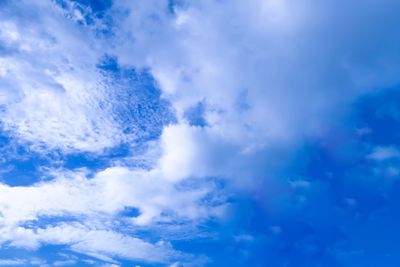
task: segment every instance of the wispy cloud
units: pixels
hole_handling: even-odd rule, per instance
[[[369,155],[368,153],[367,158],[373,160],[378,161],[382,161],[390,159],[395,159],[400,157],[400,152],[397,148],[392,146],[386,147],[381,147],[381,146],[373,149],[373,150]]]
[[[0,259],[0,266],[13,266],[26,265],[26,261],[19,259]]]

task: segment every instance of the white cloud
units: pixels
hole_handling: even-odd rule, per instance
[[[76,260],[70,259],[68,260],[64,260],[56,261],[52,263],[55,266],[65,266],[74,265],[78,262]]]
[[[359,65],[356,59],[360,51],[356,46],[365,44],[363,37],[353,34],[370,25],[378,23],[374,3],[366,3],[364,14],[344,13],[353,26],[349,30],[338,33],[336,29],[343,23],[330,15],[341,10],[343,3],[315,5],[309,1],[298,3],[290,1],[256,1],[251,5],[240,1],[222,2],[205,0],[194,3],[186,2],[183,8],[175,8],[175,16],[166,12],[167,1],[136,1],[116,3],[110,15],[121,10],[130,10],[129,16],[115,19],[115,37],[108,39],[110,45],[94,37],[89,27],[82,27],[75,23],[82,14],[71,20],[60,15],[61,11],[49,4],[32,1],[30,8],[40,10],[50,27],[41,27],[44,22],[37,17],[27,28],[21,27],[27,19],[9,20],[3,15],[7,38],[20,53],[3,58],[3,70],[9,83],[19,85],[16,90],[5,89],[3,96],[7,108],[2,120],[6,128],[14,131],[20,138],[34,143],[70,150],[97,151],[114,146],[124,140],[133,140],[122,133],[119,123],[114,120],[112,107],[104,110],[99,103],[107,101],[106,86],[95,66],[102,54],[111,51],[117,54],[119,62],[126,65],[149,68],[168,99],[172,102],[180,121],[184,125],[184,111],[201,101],[205,103],[205,117],[210,128],[206,130],[188,130],[186,134],[204,135],[203,139],[220,140],[238,147],[238,153],[262,150],[271,145],[291,146],[306,135],[319,135],[334,113],[343,112],[336,107],[353,101],[359,94],[377,86],[385,86],[398,80],[395,76],[380,75],[381,71],[364,80],[360,74],[381,69],[378,62],[385,61],[391,70],[384,73],[396,73],[399,67],[390,48],[383,55],[371,55],[368,64]],[[182,155],[177,151],[174,159],[171,153],[170,158],[191,168],[199,156]],[[386,33],[370,33],[389,35],[395,32],[390,27]],[[331,42],[326,41],[329,35],[338,38]],[[187,170],[177,168],[183,177]],[[165,161],[165,170],[173,165]],[[190,138],[181,135],[182,142]],[[70,13],[76,9],[70,4]],[[380,36],[370,36],[374,40]],[[188,146],[188,142],[179,146]]]
[[[27,259],[19,258],[4,258],[0,259],[0,266],[37,266],[44,267],[49,265],[44,260],[37,258],[25,258]]]
[[[26,265],[26,261],[25,260],[17,259],[0,259],[0,266],[13,266]]]
[[[179,125],[172,125],[165,128],[161,137],[161,145],[162,155],[159,161],[159,166],[161,171],[168,180],[181,180],[193,176],[207,176],[206,170],[204,168],[204,163],[202,147],[204,144],[204,130],[200,128],[191,126],[184,124]]]
[[[93,178],[87,178],[85,172],[55,172],[56,178],[51,181],[43,182],[30,186],[10,186],[0,183],[0,244],[8,243],[13,246],[31,249],[35,249],[44,244],[60,244],[69,245],[71,250],[109,261],[114,257],[140,260],[154,262],[168,262],[171,257],[184,257],[164,242],[152,244],[127,234],[120,233],[112,229],[119,229],[121,223],[140,228],[151,229],[159,223],[196,222],[221,214],[223,202],[216,203],[204,202],[214,191],[213,185],[202,182],[195,187],[177,183],[173,183],[163,177],[163,173],[157,168],[148,171],[140,170],[131,170],[120,167],[113,167],[97,173]],[[127,208],[136,208],[141,212],[135,217],[124,217],[120,214]],[[58,225],[51,224],[45,228],[47,218],[53,218]],[[81,223],[68,223],[71,219]]]
[[[201,101],[205,103],[205,115],[209,126],[215,134],[223,135],[225,141],[240,145],[241,149],[250,151],[264,148],[272,144],[290,145],[306,136],[319,135],[331,119],[345,110],[340,108],[352,102],[358,96],[378,86],[384,87],[400,81],[394,74],[400,67],[393,57],[396,53],[387,42],[388,49],[380,55],[366,55],[367,64],[360,65],[358,60],[362,52],[358,47],[365,47],[365,37],[355,33],[382,22],[374,3],[363,3],[363,12],[357,13],[360,8],[347,9],[344,3],[331,1],[317,5],[311,1],[296,2],[292,1],[255,1],[251,4],[241,1],[216,1],[206,0],[195,2],[185,1],[182,8],[176,8],[176,17],[166,13],[167,1],[137,1],[117,3],[115,9],[129,9],[129,16],[119,26],[119,44],[114,49],[121,63],[136,66],[148,66],[159,83],[165,95],[173,104],[178,113],[178,117],[182,119],[185,110]],[[373,39],[395,36],[397,29],[391,25],[385,33],[370,31],[368,38]],[[380,66],[381,59],[392,69],[383,76]],[[341,13],[346,8],[345,19],[339,20],[333,14]],[[387,1],[388,6],[383,12],[390,12],[390,6],[398,6],[391,1]],[[349,23],[353,26],[344,31],[339,31]],[[359,74],[369,72],[368,79]],[[351,5],[358,6],[358,1],[351,1]]]
[[[397,74],[400,69],[399,55],[391,43],[399,41],[399,28],[393,23],[387,24],[382,18],[389,17],[396,21],[396,16],[392,11],[400,5],[390,0],[385,0],[385,5],[378,5],[372,1],[362,2],[326,1],[322,4],[311,1],[292,1],[256,0],[250,4],[245,1],[183,1],[175,7],[174,14],[167,13],[167,1],[145,1],[115,2],[112,13],[120,14],[123,9],[128,16],[118,19],[116,30],[116,45],[112,48],[122,66],[148,67],[177,113],[178,125],[167,127],[161,139],[164,152],[161,162],[162,169],[173,178],[182,179],[187,176],[212,176],[225,177],[239,183],[239,188],[254,188],[271,176],[289,154],[305,139],[321,136],[328,131],[332,121],[339,119],[359,96],[379,88],[384,88],[400,82]],[[184,112],[202,102],[207,128],[188,127]],[[386,30],[370,30],[379,27]]]
[[[395,158],[399,158],[400,156],[400,151],[396,148],[391,146],[385,147],[378,146],[380,147],[375,147],[372,152],[368,155],[367,154],[367,158],[373,160],[378,161],[382,161]]]
[[[116,257],[134,260],[140,260],[148,262],[168,262],[172,259],[182,255],[177,252],[167,243],[159,241],[155,245],[137,238],[128,236],[109,230],[96,229],[76,223],[64,223],[57,226],[51,226],[44,228],[31,229],[20,227],[5,230],[1,229],[2,235],[0,239],[3,242],[8,238],[12,240],[10,245],[17,247],[26,247],[25,245],[29,244],[28,248],[34,248],[42,243],[56,245],[69,245],[71,250],[80,253],[106,261],[113,262],[112,258]]]
[[[0,21],[7,29],[0,38],[0,43],[6,47],[6,53],[1,55],[0,60],[3,76],[0,86],[1,96],[0,106],[4,107],[1,121],[5,130],[10,130],[19,138],[30,142],[37,147],[41,145],[53,148],[60,148],[66,150],[100,151],[105,148],[111,147],[122,138],[117,125],[107,111],[100,107],[100,102],[105,96],[105,90],[101,74],[96,71],[96,65],[102,52],[94,46],[92,33],[87,29],[78,26],[64,16],[61,9],[49,1],[26,1],[17,5],[10,3],[7,9],[18,10],[20,16],[9,16],[6,8],[0,14]]]
[[[133,142],[136,137],[125,133],[115,108],[123,102],[112,94],[119,90],[118,84],[110,83],[95,66],[106,52],[117,54],[119,63],[137,68],[148,68],[177,113],[178,123],[165,127],[156,149],[160,158],[148,160],[155,164],[149,170],[114,167],[100,171],[91,178],[83,172],[55,172],[53,181],[43,181],[30,186],[11,186],[0,183],[0,243],[34,249],[43,244],[67,244],[72,250],[112,262],[114,257],[157,262],[168,262],[179,254],[166,243],[153,244],[116,230],[112,221],[127,223],[135,229],[142,227],[150,229],[158,224],[202,220],[221,213],[223,200],[203,202],[214,190],[213,185],[200,180],[205,177],[224,177],[244,188],[270,176],[270,165],[283,158],[278,154],[291,149],[305,137],[320,135],[326,125],[359,95],[377,87],[384,87],[399,82],[398,72],[400,68],[397,49],[385,43],[379,45],[380,54],[370,54],[376,45],[365,40],[392,40],[398,33],[397,26],[362,36],[363,29],[384,23],[378,19],[376,5],[369,0],[359,9],[357,1],[328,1],[323,3],[265,0],[257,0],[250,4],[244,0],[222,1],[204,0],[185,3],[172,14],[167,12],[167,1],[117,1],[108,15],[114,16],[114,31],[106,42],[95,36],[93,29],[102,25],[88,25],[85,21],[86,10],[77,9],[69,2],[69,16],[52,2],[35,0],[9,4],[9,10],[19,10],[18,15],[11,16],[6,9],[0,11],[0,25],[3,30],[0,35],[0,106],[1,124],[14,138],[28,143],[35,149],[60,149],[66,153],[78,151],[100,152],[123,142]],[[206,127],[189,126],[184,113],[200,102],[204,103]],[[398,156],[398,151],[380,147],[368,157],[377,161]],[[138,208],[140,215],[132,218],[122,218],[120,213],[127,208]],[[397,3],[385,0],[388,10],[396,10]],[[57,224],[44,226],[46,218],[56,219]],[[307,183],[295,181],[292,187],[306,187]],[[76,223],[63,222],[63,218],[74,219]],[[347,9],[348,4],[358,8]]]
[[[0,122],[3,130],[7,131],[11,136],[30,145],[32,149],[41,150],[58,149],[65,153],[74,152],[101,152],[105,149],[114,147],[124,142],[132,143],[146,133],[147,128],[158,127],[166,120],[162,108],[158,108],[159,114],[154,115],[147,102],[140,106],[134,101],[146,101],[142,99],[130,97],[128,91],[141,85],[129,83],[129,79],[135,79],[135,77],[121,77],[122,81],[108,77],[108,73],[97,66],[108,52],[108,46],[98,32],[104,27],[99,23],[92,25],[81,25],[67,15],[77,10],[76,5],[66,1],[70,10],[64,10],[53,1],[24,1],[17,4],[10,2],[3,5],[8,6],[0,11],[0,25],[5,29],[0,36],[0,46],[2,50],[0,57]],[[6,10],[15,10],[15,16],[11,16]],[[150,103],[155,99],[147,99]]]
[[[140,209],[140,215],[132,220],[135,224],[146,225],[158,220],[166,220],[162,214],[166,212],[171,215],[189,219],[201,218],[209,215],[213,208],[202,206],[201,199],[214,190],[211,184],[204,184],[197,188],[184,187],[180,189],[174,184],[169,182],[162,177],[162,173],[156,170],[148,171],[132,171],[126,168],[114,167],[97,173],[93,179],[87,179],[83,173],[59,174],[58,178],[52,181],[39,183],[32,186],[16,186],[12,187],[4,184],[0,184],[0,225],[13,225],[27,221],[38,220],[40,216],[78,216],[82,215],[95,217],[104,214],[111,216],[129,207],[134,207]]]

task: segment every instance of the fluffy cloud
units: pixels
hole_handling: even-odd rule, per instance
[[[392,11],[399,5],[393,1],[385,1],[385,8],[378,8],[372,0],[361,4],[357,1],[345,2],[329,1],[323,4],[316,4],[311,1],[254,1],[250,3],[239,1],[219,1],[205,0],[196,2],[182,1],[175,5],[173,13],[167,11],[167,1],[136,1],[115,4],[115,10],[129,10],[129,15],[118,24],[119,43],[114,50],[122,64],[149,67],[159,83],[164,93],[173,104],[181,119],[186,111],[201,102],[205,105],[205,118],[212,131],[223,136],[225,140],[239,145],[245,150],[257,150],[276,143],[289,143],[305,136],[319,135],[330,120],[344,111],[341,107],[345,107],[360,95],[378,86],[383,87],[400,82],[395,74],[399,70],[398,55],[388,40],[398,40],[398,28],[390,22],[383,31],[366,31],[365,29],[385,24],[381,19],[385,13],[391,22],[396,17]],[[380,53],[366,55],[369,51],[378,49]],[[365,40],[387,40],[381,42]],[[344,19],[338,20],[339,15]]]
[[[41,216],[60,216],[71,215],[102,216],[100,214],[115,215],[127,208],[136,208],[140,210],[140,215],[132,219],[135,224],[142,225],[150,224],[154,220],[173,220],[163,213],[183,218],[194,219],[208,216],[213,207],[202,207],[201,200],[214,189],[212,184],[203,184],[194,188],[190,187],[171,183],[163,178],[163,174],[156,169],[149,171],[132,171],[125,168],[115,167],[99,172],[94,178],[89,179],[82,173],[63,174],[57,173],[57,179],[30,186],[16,186],[12,187],[4,184],[0,184],[0,211],[1,215],[0,220],[1,225],[12,225],[27,221],[36,220]]]
[[[222,136],[225,141],[239,146],[241,151],[255,151],[278,143],[289,145],[306,135],[318,135],[332,118],[331,114],[341,114],[342,108],[362,93],[378,86],[385,86],[398,82],[395,74],[399,68],[394,48],[387,41],[381,44],[364,40],[396,39],[397,29],[390,22],[385,31],[363,31],[363,29],[382,24],[381,12],[391,19],[397,3],[387,0],[387,8],[377,9],[372,1],[364,3],[363,9],[347,9],[342,2],[315,5],[310,1],[295,3],[288,1],[256,1],[252,4],[235,1],[230,3],[207,0],[196,3],[188,1],[174,2],[173,9],[168,11],[168,1],[147,1],[117,2],[108,14],[114,21],[110,29],[115,34],[107,38],[95,34],[95,30],[105,26],[106,22],[83,23],[90,12],[67,1],[69,10],[65,11],[53,4],[31,2],[22,10],[39,9],[46,19],[35,17],[28,19],[35,22],[26,27],[28,16],[10,20],[7,12],[3,12],[4,31],[2,39],[7,52],[3,60],[4,91],[2,95],[4,110],[3,123],[6,129],[12,130],[22,139],[56,148],[99,151],[133,139],[123,131],[120,119],[116,119],[114,106],[118,101],[106,92],[115,90],[105,82],[96,65],[105,52],[114,53],[119,63],[140,68],[149,68],[163,91],[166,98],[171,101],[180,121],[184,121],[186,111],[201,102],[205,106],[204,116],[209,128],[204,135]],[[381,45],[386,46],[380,53],[365,57],[366,63],[360,62],[360,56]],[[334,15],[344,10],[344,20],[338,21]],[[117,19],[117,14],[128,14]],[[358,1],[352,1],[351,5],[356,6]]]
[[[87,170],[73,171],[55,170],[49,174],[55,178],[53,180],[40,182],[30,186],[11,186],[0,183],[0,244],[7,244],[16,247],[35,249],[44,244],[59,244],[68,245],[71,250],[109,261],[114,257],[156,262],[168,262],[175,258],[186,258],[183,254],[173,250],[171,246],[162,241],[156,244],[152,244],[128,234],[120,233],[118,229],[134,227],[145,229],[158,229],[158,224],[195,223],[211,217],[223,215],[225,201],[214,197],[216,188],[212,181],[208,182],[201,179],[183,179],[179,171],[166,168],[164,162],[176,157],[176,151],[166,151],[155,166],[149,170],[137,169],[132,170],[122,167],[112,167],[99,172],[91,178]],[[137,213],[131,215],[124,212],[131,209],[138,209]],[[183,167],[178,164],[177,168]]]
[[[33,249],[38,248],[41,244],[68,245],[71,250],[109,261],[114,257],[155,262],[168,262],[175,258],[184,258],[183,254],[173,250],[171,246],[162,241],[152,244],[130,235],[117,232],[112,230],[121,228],[117,222],[147,229],[151,229],[159,222],[168,223],[197,221],[212,216],[218,216],[222,210],[218,204],[210,206],[209,202],[201,202],[213,189],[212,185],[205,185],[194,188],[180,185],[175,185],[150,173],[137,172],[122,168],[111,168],[97,174],[94,178],[88,179],[82,174],[77,173],[65,175],[58,174],[58,178],[49,182],[43,182],[33,186],[21,187],[12,187],[2,184],[0,188],[1,196],[0,203],[0,244],[7,243],[12,246]],[[139,210],[139,215],[122,215],[127,208],[135,208]],[[56,220],[46,227],[46,218],[53,218]]]

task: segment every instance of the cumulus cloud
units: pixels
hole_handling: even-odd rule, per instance
[[[360,95],[377,87],[383,87],[400,82],[395,74],[399,69],[396,50],[387,40],[397,40],[398,30],[393,23],[385,24],[385,31],[366,31],[367,28],[383,25],[382,14],[386,14],[392,22],[396,15],[391,11],[399,5],[393,1],[385,1],[385,8],[377,8],[375,3],[369,1],[361,4],[357,1],[345,2],[329,1],[323,4],[316,4],[311,1],[255,1],[251,3],[239,1],[219,1],[205,0],[196,2],[182,1],[175,5],[173,14],[168,12],[167,1],[137,1],[116,3],[114,9],[129,10],[129,16],[121,19],[117,31],[120,43],[114,50],[122,64],[149,67],[167,97],[172,103],[182,121],[186,111],[199,103],[204,103],[204,115],[208,126],[213,135],[222,135],[224,140],[239,146],[241,150],[254,151],[279,143],[289,145],[307,136],[320,135],[331,120]],[[379,53],[363,57],[369,51],[379,47]],[[386,40],[385,42],[366,42],[366,40]],[[338,20],[339,13],[343,19]]]
[[[381,12],[391,18],[397,3],[387,0],[387,8],[378,10],[373,2],[366,2],[362,9],[346,9],[344,3],[331,1],[323,5],[315,5],[310,1],[295,3],[288,1],[255,1],[251,4],[234,1],[229,3],[207,0],[196,3],[185,1],[174,4],[172,11],[168,9],[168,1],[137,1],[116,3],[108,15],[127,14],[114,19],[112,38],[99,38],[90,30],[93,25],[83,26],[76,21],[83,21],[82,9],[70,7],[69,16],[62,16],[63,11],[54,4],[31,3],[31,8],[43,11],[47,21],[34,17],[36,22],[25,28],[26,18],[17,17],[17,22],[8,18],[7,13],[3,13],[5,29],[3,40],[5,47],[17,48],[18,53],[4,57],[3,71],[9,84],[17,84],[19,88],[2,95],[6,102],[3,123],[6,129],[12,130],[22,139],[68,150],[97,151],[114,146],[123,141],[132,141],[121,128],[120,120],[115,120],[113,105],[119,100],[110,100],[106,90],[114,90],[106,85],[96,66],[105,51],[115,54],[119,64],[149,69],[168,100],[172,103],[180,122],[185,122],[185,112],[202,102],[204,106],[204,118],[209,130],[196,130],[203,139],[219,139],[238,147],[240,152],[256,151],[277,144],[288,146],[305,136],[320,134],[333,115],[343,112],[336,107],[344,107],[359,95],[378,86],[386,86],[398,82],[395,74],[399,68],[394,50],[387,41],[381,45],[388,47],[367,58],[366,65],[359,61],[361,54],[380,45],[373,42],[366,44],[364,40],[396,39],[397,28],[390,24],[385,31],[366,32],[361,29],[383,24]],[[343,21],[338,21],[333,15],[345,10]],[[45,23],[60,27],[41,27]],[[345,31],[337,30],[349,24]],[[32,43],[43,43],[33,48]],[[358,5],[357,1],[352,1],[351,5]]]

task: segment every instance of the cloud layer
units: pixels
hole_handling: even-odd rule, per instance
[[[219,1],[214,0],[184,1],[151,0],[119,1],[98,6],[90,1],[35,1],[0,2],[0,114],[1,136],[26,148],[24,153],[46,158],[42,165],[33,167],[41,174],[39,179],[28,185],[0,183],[0,246],[5,247],[36,249],[48,245],[64,246],[70,251],[81,253],[111,264],[117,264],[119,259],[158,264],[172,264],[176,261],[200,265],[207,261],[180,251],[172,246],[173,240],[201,238],[204,224],[216,222],[229,224],[239,216],[231,198],[254,198],[266,214],[273,209],[270,200],[277,195],[293,191],[299,206],[305,205],[303,190],[319,200],[315,187],[324,193],[330,182],[312,183],[305,179],[293,179],[283,187],[280,179],[295,161],[295,154],[308,142],[333,144],[332,128],[346,128],[340,123],[360,96],[399,84],[400,60],[398,50],[400,35],[398,16],[399,2],[394,0],[372,1],[326,1],[322,3],[306,0],[298,2],[289,0]],[[363,159],[376,164],[399,158],[396,146],[385,145],[363,150]],[[100,170],[89,164],[73,166],[57,162],[71,155],[106,161]],[[245,233],[235,233],[235,243],[253,243],[259,239]],[[2,265],[27,264],[23,259],[4,259]],[[269,229],[278,237],[284,227],[278,224]],[[354,156],[337,153],[338,162],[346,161]],[[359,128],[359,136],[370,134],[367,128]],[[356,202],[355,198],[346,197],[349,207]]]

